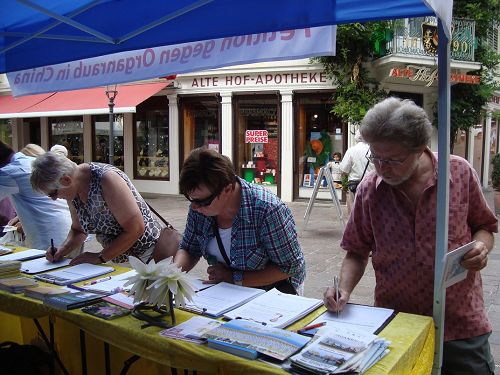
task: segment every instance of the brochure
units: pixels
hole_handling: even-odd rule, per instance
[[[444,265],[443,270],[443,279],[442,284],[444,288],[448,288],[449,286],[453,285],[458,282],[464,280],[467,276],[468,270],[461,266],[460,263],[465,253],[471,250],[474,246],[476,241],[471,242],[445,254],[443,261]]]
[[[27,250],[16,252],[6,255],[2,255],[1,261],[9,260],[18,260],[22,261],[32,259],[43,257],[45,257],[46,252],[45,250],[31,249],[27,249]]]
[[[68,267],[63,269],[37,275],[35,275],[35,278],[45,282],[52,283],[58,285],[65,285],[93,278],[114,271],[114,267],[97,265],[85,263],[84,263]]]
[[[209,288],[197,292],[194,296],[192,302],[187,301],[187,302],[183,309],[206,315],[213,317],[220,317],[225,313],[240,306],[245,303],[261,294],[265,293],[265,291],[261,289],[240,286],[224,282],[221,282]]]
[[[221,325],[203,335],[208,341],[208,346],[247,358],[255,358],[255,353],[259,353],[273,358],[280,361],[283,361],[295,353],[307,344],[310,339],[294,332],[268,326],[258,323],[250,321],[236,319]]]
[[[28,274],[34,274],[54,269],[61,268],[66,266],[70,264],[71,259],[65,258],[60,261],[56,262],[50,262],[44,257],[39,258],[25,261],[22,262],[21,268],[21,272]]]
[[[274,288],[239,307],[224,314],[224,317],[230,319],[243,319],[250,320],[273,327],[284,328],[292,324],[308,314],[323,304],[322,300],[283,293]]]
[[[206,342],[206,339],[202,336],[209,331],[224,323],[221,321],[201,316],[194,316],[188,320],[173,327],[164,330],[159,333],[162,336],[196,343],[200,344]]]

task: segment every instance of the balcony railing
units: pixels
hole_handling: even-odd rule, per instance
[[[399,20],[395,21],[394,27],[391,34],[386,36],[386,49],[383,55],[394,54],[400,54],[435,57],[437,54],[437,19],[434,17],[426,17],[424,18],[418,18]],[[470,20],[453,18],[452,23],[452,39],[450,44],[451,58],[456,60],[467,61],[474,61],[474,52],[475,40],[474,36],[475,26],[475,21]]]

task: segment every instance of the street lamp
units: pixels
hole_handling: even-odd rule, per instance
[[[106,95],[109,100],[108,107],[109,105],[109,164],[114,165],[114,114],[113,109],[115,104],[114,101],[119,91],[116,90],[117,86],[116,84],[114,85],[106,85]]]

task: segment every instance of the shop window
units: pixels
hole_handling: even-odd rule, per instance
[[[28,127],[29,131],[29,142],[34,144],[41,145],[41,125],[40,118],[38,117],[36,118],[27,118],[23,119],[23,127]]]
[[[301,198],[310,198],[319,170],[329,162],[334,160],[334,153],[341,160],[344,154],[347,143],[346,124],[342,123],[331,111],[332,104],[331,99],[331,92],[319,95],[313,94],[296,94],[295,99],[295,140],[297,166],[295,196]],[[317,197],[323,199],[332,199],[325,179],[321,183]],[[342,192],[340,183],[335,185],[339,199],[342,199]]]
[[[278,132],[279,108],[278,99],[276,96],[252,97],[253,98],[241,97],[236,99],[236,146],[237,150],[236,155],[236,168],[238,175],[247,181],[252,183],[265,185],[271,188],[273,192],[277,193],[277,185],[279,181],[279,136]]]
[[[218,97],[181,97],[179,103],[181,123],[181,127],[183,130],[183,145],[182,150],[183,160],[188,156],[191,150],[203,146],[220,152],[220,134],[219,130],[220,118],[219,101]]]
[[[92,118],[93,144],[92,145],[92,160],[96,162],[105,163],[109,163],[109,135],[110,131],[109,115],[94,115]],[[120,169],[124,171],[124,152],[123,123],[124,119],[123,114],[115,114],[114,117],[113,129],[114,143],[113,142],[114,159],[113,164]]]
[[[170,176],[169,169],[169,130],[168,109],[155,109],[143,108],[136,113],[135,118],[134,170],[134,178],[139,179],[169,180]],[[164,108],[167,106],[165,102]]]
[[[68,151],[68,158],[78,164],[82,163],[84,159],[83,132],[83,120],[81,116],[73,116],[71,117],[67,117],[49,118],[50,130],[50,146],[57,144],[65,146]]]
[[[12,123],[11,119],[0,119],[0,140],[4,143],[9,145],[12,146]]]

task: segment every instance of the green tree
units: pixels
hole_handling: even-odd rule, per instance
[[[338,85],[336,91],[333,95],[333,106],[331,112],[343,120],[355,123],[360,122],[369,108],[383,98],[387,96],[385,91],[379,89],[377,81],[370,76],[367,70],[363,67],[363,63],[371,60],[376,53],[373,45],[382,46],[381,39],[385,37],[385,31],[390,23],[386,22],[372,22],[368,23],[356,23],[337,26],[337,55],[317,58],[312,59],[321,63],[328,77]]]
[[[475,36],[477,43],[475,50],[475,61],[481,62],[481,68],[477,73],[480,77],[480,84],[475,85],[459,83],[451,86],[450,121],[450,148],[452,152],[456,138],[460,131],[467,131],[479,123],[484,112],[483,108],[490,100],[495,90],[500,89],[495,79],[500,56],[495,52],[487,42],[488,34],[492,32],[495,24],[498,28],[498,21],[500,14],[500,2],[496,0],[454,0],[453,17],[471,19],[475,21]],[[437,128],[437,109],[436,107],[434,124]]]

